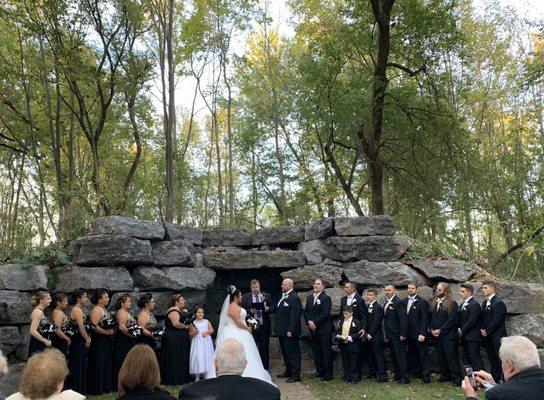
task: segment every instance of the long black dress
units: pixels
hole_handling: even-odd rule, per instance
[[[119,329],[118,329],[115,336],[114,345],[114,370],[113,383],[115,387],[117,387],[118,379],[118,375],[122,365],[128,353],[132,348],[136,342],[135,338],[127,336]],[[127,328],[136,323],[134,317],[129,313],[129,318],[125,325]]]
[[[32,336],[31,335],[30,339],[28,351],[28,355],[29,357],[33,355],[33,354],[43,350],[47,348],[46,347],[45,344]],[[46,317],[43,314],[42,317],[37,328],[37,331],[40,332],[48,322]],[[48,340],[50,338],[44,337]]]
[[[146,344],[150,346],[153,350],[157,351],[157,344],[156,340],[152,337],[147,336],[142,333],[137,339],[137,343]],[[145,310],[141,311],[144,312],[148,313],[149,317],[149,319],[144,328],[149,331],[152,331],[157,325],[157,321],[154,315],[154,314],[149,311]]]
[[[69,347],[68,342],[60,337],[55,333],[52,338],[52,347],[56,348],[62,352],[68,361]],[[70,327],[70,318],[65,315],[63,319],[59,328],[62,332],[66,334]]]
[[[89,352],[88,363],[87,394],[92,395],[99,395],[113,391],[117,389],[114,385],[113,380],[113,344],[112,335],[105,335],[94,331],[90,334],[92,339]],[[107,330],[111,329],[113,319],[108,311],[104,309],[104,314],[98,324],[100,328]]]
[[[175,312],[179,313],[182,324],[186,316],[178,310],[172,310],[167,313],[165,324],[165,333],[162,339],[161,354],[161,369],[162,383],[168,385],[181,385],[189,382],[189,365],[190,341],[188,329],[182,329],[174,327],[168,316],[170,313]]]
[[[87,349],[84,337],[80,334],[79,327],[76,321],[70,318],[70,322],[74,328],[75,334],[72,336],[68,361],[68,366],[70,373],[67,380],[67,387],[81,394],[86,394],[86,379],[87,353],[88,349]],[[83,321],[86,322],[86,316],[83,314]]]

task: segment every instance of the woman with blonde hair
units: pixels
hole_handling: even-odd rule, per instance
[[[128,353],[119,372],[118,387],[119,400],[176,400],[173,396],[160,388],[161,379],[159,366],[155,352],[150,346],[143,344],[137,344]]]
[[[64,355],[58,349],[49,349],[31,356],[28,361],[22,374],[20,382],[20,392],[11,395],[5,400],[40,400],[44,399],[51,400],[81,400],[86,397],[72,390],[62,391],[64,382],[69,372]]]
[[[30,317],[31,320],[30,331],[31,338],[30,339],[28,353],[29,357],[36,353],[52,346],[52,342],[45,332],[48,322],[46,317],[44,311],[51,303],[51,295],[46,291],[41,290],[36,292],[32,298],[32,305],[34,308]]]

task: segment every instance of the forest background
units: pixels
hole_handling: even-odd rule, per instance
[[[528,9],[490,0],[294,0],[288,1],[228,0],[6,0],[0,8],[0,261],[66,262],[65,244],[87,231],[96,216],[116,214],[151,220],[169,221],[201,228],[247,228],[306,223],[322,217],[392,214],[399,229],[414,239],[417,256],[448,256],[475,260],[497,276],[543,281],[544,249],[544,17],[542,8]]]

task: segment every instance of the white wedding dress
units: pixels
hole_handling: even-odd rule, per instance
[[[229,300],[230,300],[228,295],[223,304],[221,313],[216,341],[216,347],[225,340],[230,338],[235,339],[241,343],[244,348],[247,360],[247,364],[242,376],[246,377],[250,377],[262,380],[273,385],[275,385],[272,381],[270,374],[264,369],[257,346],[251,333],[247,330],[240,328],[228,314]],[[206,373],[206,378],[212,378],[216,376],[214,367]],[[241,308],[240,315],[242,321],[245,321],[247,313],[245,309]]]

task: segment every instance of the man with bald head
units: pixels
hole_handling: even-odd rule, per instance
[[[278,338],[285,366],[284,372],[277,377],[280,378],[287,378],[286,382],[289,383],[300,381],[301,354],[300,352],[299,339],[301,332],[301,325],[302,305],[299,297],[294,290],[294,282],[290,279],[284,279],[281,284],[282,296],[276,304],[272,304],[271,311],[276,313],[274,325],[274,332]]]

